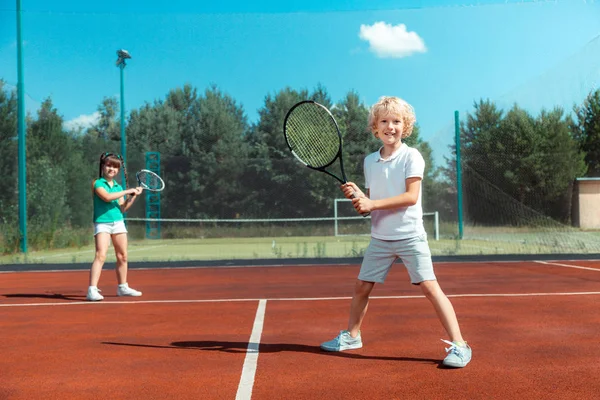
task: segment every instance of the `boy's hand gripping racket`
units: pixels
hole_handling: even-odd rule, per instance
[[[143,169],[136,173],[137,182],[139,186],[146,190],[155,192],[159,192],[163,190],[165,186],[164,181],[160,177],[160,176],[155,173],[147,169]]]
[[[348,183],[344,169],[342,151],[342,137],[338,125],[330,111],[322,105],[310,100],[296,103],[287,113],[284,123],[284,133],[287,144],[293,155],[301,162],[309,168],[323,172],[331,176],[343,184]],[[325,170],[339,158],[341,178],[327,170]],[[363,216],[367,216],[371,213],[364,213]],[[355,192],[352,197],[357,197]]]

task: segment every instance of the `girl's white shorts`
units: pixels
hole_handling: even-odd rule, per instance
[[[119,221],[108,223],[94,223],[94,236],[100,233],[107,233],[111,235],[123,233],[127,233],[127,229],[123,220]]]

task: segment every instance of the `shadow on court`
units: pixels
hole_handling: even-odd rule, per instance
[[[81,295],[77,294],[67,295],[59,293],[18,293],[14,294],[5,294],[1,296],[8,298],[34,298],[56,300],[81,301],[86,300],[86,295]]]
[[[326,352],[321,350],[318,346],[314,346],[299,344],[275,343],[271,344],[262,342],[259,346],[259,353],[298,352],[353,359],[393,361],[403,361],[428,363],[441,365],[441,360],[437,359],[422,358],[404,357],[372,356],[353,353],[341,352]],[[109,342],[102,342],[102,344],[121,346],[143,347],[148,348],[197,350],[208,351],[219,351],[229,353],[246,353],[248,350],[249,342],[207,341],[182,341],[180,342],[172,342],[171,345],[153,345],[129,343]]]

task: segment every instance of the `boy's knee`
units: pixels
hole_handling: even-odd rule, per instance
[[[374,286],[374,282],[370,282],[358,280],[357,281],[355,285],[355,292],[357,295],[368,296],[372,290]]]
[[[95,257],[96,261],[98,261],[104,263],[106,260],[106,254],[98,252],[96,252]]]
[[[118,253],[117,252],[116,257],[119,262],[127,262],[127,254],[125,253]]]
[[[437,281],[424,281],[419,284],[419,285],[424,295],[429,299],[437,297],[438,295],[442,293],[441,289],[438,284]]]

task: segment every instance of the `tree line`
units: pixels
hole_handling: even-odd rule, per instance
[[[304,168],[287,150],[282,130],[285,114],[297,102],[310,99],[325,105],[334,113],[344,139],[344,164],[349,179],[363,185],[362,164],[365,155],[378,149],[380,143],[369,131],[367,124],[368,108],[354,90],[335,103],[321,84],[312,90],[285,88],[265,97],[256,122],[249,122],[242,105],[213,85],[201,91],[191,85],[170,90],[165,96],[131,111],[126,122],[128,186],[135,185],[134,171],[145,167],[145,153],[160,152],[161,174],[168,188],[161,194],[161,218],[281,218],[328,217],[333,214],[333,199],[342,196],[333,178]],[[497,202],[504,198],[526,210],[566,223],[570,221],[570,193],[575,177],[600,175],[600,93],[597,89],[569,114],[559,107],[533,115],[516,105],[504,112],[489,100],[478,100],[460,124],[465,218],[469,224],[519,224],[523,216],[514,212],[499,223]],[[78,236],[87,235],[92,216],[91,183],[98,175],[99,155],[106,151],[118,153],[120,149],[119,105],[115,98],[104,98],[98,109],[100,117],[97,123],[86,129],[66,130],[62,116],[48,97],[34,115],[27,115],[27,207],[29,240],[33,249],[77,244]],[[0,165],[5,176],[0,182],[0,248],[5,252],[18,252],[17,95],[0,81]],[[406,144],[418,148],[426,160],[426,174],[423,184],[424,211],[438,210],[444,220],[456,221],[456,171],[454,158],[445,158],[445,165],[434,166],[431,146],[422,139],[418,124]],[[127,214],[132,217],[144,217],[145,209],[142,201]],[[55,238],[66,230],[77,232],[62,244]]]

